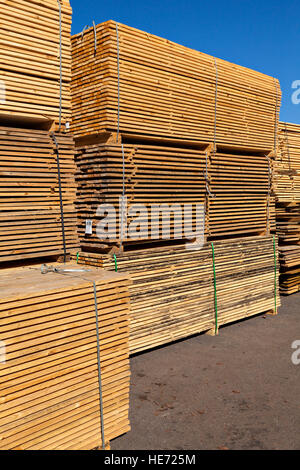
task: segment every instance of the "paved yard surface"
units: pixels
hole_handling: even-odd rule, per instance
[[[291,360],[293,340],[300,340],[300,293],[287,297],[282,297],[282,306],[277,317],[259,316],[221,328],[219,337],[201,335],[131,358],[132,379],[131,390],[131,408],[130,415],[132,431],[110,443],[112,450],[128,450],[153,449],[157,450],[190,449],[300,449],[300,365],[294,365]]]

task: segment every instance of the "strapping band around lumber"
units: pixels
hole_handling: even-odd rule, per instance
[[[119,44],[119,36],[118,25],[116,22],[116,26],[117,46],[117,73],[118,81],[117,85],[118,89],[118,103],[117,110],[118,108],[117,115],[118,113],[117,120],[117,141],[118,143],[120,128],[120,63]]]
[[[94,54],[96,57],[97,49],[97,34],[95,21],[93,21],[94,37]]]
[[[124,224],[126,217],[125,218],[126,204],[126,198],[125,177],[125,157],[124,146],[125,145],[121,144],[122,152],[122,195],[121,199],[122,203],[121,212],[121,217],[120,238],[120,247],[124,246],[123,245],[123,241],[125,237],[124,228],[125,222]]]
[[[275,78],[274,79],[275,86],[276,92],[276,100],[275,113],[275,117],[274,134],[274,151],[276,157],[277,149],[277,140],[278,126],[277,122],[278,114],[278,91],[277,82]]]
[[[63,77],[62,60],[62,11],[61,4],[60,0],[57,0],[58,5],[59,9],[59,37],[60,59],[59,57],[60,63],[60,89],[59,110],[59,132],[61,131],[62,117],[62,81]]]
[[[214,58],[215,67],[216,75],[215,95],[215,102],[214,121],[214,156],[216,153],[216,135],[217,117],[217,111],[218,93],[218,68],[216,60],[216,58]]]
[[[215,260],[215,256],[214,243],[213,242],[211,243],[212,249],[213,268],[214,284],[214,296],[215,314],[215,334],[217,334],[218,330],[218,314],[217,295],[216,276]]]
[[[270,159],[267,155],[266,158],[268,162],[268,186],[267,205],[267,216],[266,225],[267,233],[269,236],[270,232],[270,206],[271,188],[272,174],[272,170],[271,166]]]
[[[114,258],[115,268],[115,272],[118,272],[118,267],[116,254],[114,254]]]
[[[210,191],[209,183],[208,172],[208,152],[206,152],[206,167],[204,171],[203,170],[204,176],[204,177],[206,184],[206,191],[208,195],[212,198],[213,198],[217,197]]]
[[[99,395],[100,417],[101,436],[102,444],[102,449],[105,450],[105,435],[104,424],[103,403],[102,380],[101,359],[100,336],[99,332],[98,309],[97,290],[95,281],[92,281],[93,288],[94,302],[95,317],[96,329],[97,351],[97,359],[98,375]],[[85,279],[86,281],[91,282],[91,280],[83,277],[80,279]],[[68,276],[77,277],[73,274],[68,273]],[[64,275],[64,273],[57,272],[59,274]]]
[[[84,33],[89,27],[87,24],[83,29],[81,35],[81,42],[83,39]]]
[[[97,346],[97,350],[98,372],[99,393],[100,411],[100,421],[101,429],[102,447],[104,451],[105,449],[105,445],[104,424],[103,405],[102,382],[101,362],[100,343],[99,331],[98,312],[98,308],[97,295],[96,284],[94,280],[93,285],[94,294],[95,312],[96,324]]]
[[[64,263],[66,263],[67,252],[66,249],[66,240],[65,233],[64,214],[63,204],[62,189],[61,178],[60,163],[60,159],[59,148],[57,140],[54,133],[52,133],[52,138],[54,143],[56,147],[57,163],[57,172],[58,176],[59,192],[60,205],[61,219],[61,226],[63,243],[64,257]]]
[[[274,257],[274,269],[275,273],[274,280],[274,299],[275,309],[275,313],[277,313],[277,265],[276,248],[276,244],[275,235],[273,235],[273,239]]]

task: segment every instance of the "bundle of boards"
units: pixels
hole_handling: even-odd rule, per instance
[[[280,273],[280,289],[282,294],[288,295],[300,291],[300,203],[290,202],[291,203],[276,203],[276,230],[279,241]]]
[[[142,135],[165,139],[183,139],[191,141],[213,142],[255,149],[275,150],[281,95],[280,86],[278,80],[247,68],[239,66],[177,44],[167,40],[112,21],[108,21],[96,26],[96,39],[93,27],[72,38],[72,128],[75,138],[107,131],[115,132],[119,130],[122,135]]]
[[[68,0],[13,0],[0,0],[0,18],[2,34],[0,44],[5,53],[1,53],[0,92],[4,98],[0,100],[0,118],[8,120],[25,120],[35,125],[38,122],[58,121],[60,104],[60,76],[62,80],[62,117],[64,121],[70,120],[71,110],[70,83],[71,79],[71,21],[72,11]],[[60,66],[60,7],[61,9],[61,34],[62,42],[61,71]]]
[[[277,202],[300,202],[300,125],[288,123],[280,122],[279,147],[277,154],[275,172],[276,177],[275,180],[275,191]]]
[[[133,282],[130,288],[131,300],[130,333],[130,353],[134,353],[161,345],[204,331],[211,330],[215,331],[219,326],[270,310],[275,314],[280,302],[278,281],[279,273],[275,268],[275,258],[278,244],[274,237],[251,237],[215,242],[213,246],[209,244],[196,251],[187,250],[185,246],[174,248],[161,248],[123,253],[114,258],[108,255],[81,252],[71,255],[81,264],[103,267],[108,270],[116,270],[129,273]],[[216,274],[216,298],[214,287],[214,261]]]
[[[129,334],[129,281],[127,276],[93,269],[84,273],[50,273],[42,275],[39,269],[27,268],[2,269],[0,283],[1,296],[0,303],[0,338],[1,342],[0,373],[1,377],[0,394],[0,449],[41,450],[81,450],[102,447],[99,380],[98,371],[96,313],[93,282],[96,286],[100,347],[100,364],[102,384],[104,439],[105,444],[130,429],[128,416],[130,375],[128,338]],[[76,269],[74,265],[66,264],[57,268]]]
[[[300,291],[300,125],[290,123],[280,122],[279,147],[275,163],[274,182],[274,188],[276,199],[276,228],[279,240],[280,260],[280,288],[282,294],[291,294]]]
[[[204,150],[162,145],[138,144],[111,145],[95,144],[76,148],[76,154],[78,191],[77,196],[77,205],[80,243],[83,248],[92,250],[102,247],[105,241],[110,244],[119,242],[123,233],[123,242],[134,243],[148,240],[198,238],[203,232],[203,224],[200,219],[202,205],[202,218],[205,222],[205,235],[210,237],[231,236],[268,231],[275,228],[275,207],[271,192],[272,183],[269,171],[269,160],[263,155],[224,153],[209,154]],[[111,204],[115,208],[119,224],[113,225],[107,240],[101,239],[96,227],[107,213],[99,211],[100,204],[106,205]],[[85,233],[86,219],[93,221],[93,235]],[[122,206],[120,198],[123,194],[126,198],[126,213],[122,214]],[[166,214],[170,213],[170,219],[164,221],[162,212],[158,213],[159,208]],[[156,216],[158,229],[152,222]],[[166,228],[166,223],[170,222],[170,232]],[[132,227],[136,228],[136,233],[132,232]],[[123,220],[123,231],[121,225]]]
[[[1,176],[0,189],[0,262],[28,259],[43,256],[61,255],[64,251],[64,246],[62,232],[58,166],[57,144],[59,153],[61,192],[63,205],[64,227],[66,250],[69,251],[78,245],[76,230],[77,221],[74,204],[76,193],[75,184],[74,143],[72,137],[61,134],[50,135],[47,131],[41,131],[26,129],[0,127],[0,172]]]

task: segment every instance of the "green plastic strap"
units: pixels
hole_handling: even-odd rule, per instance
[[[214,294],[215,312],[215,332],[217,335],[218,329],[218,315],[217,296],[216,278],[215,259],[215,253],[214,246],[213,242],[211,243],[212,247],[213,265],[214,283]]]
[[[115,272],[118,272],[118,268],[117,259],[116,255],[114,254],[115,268]]]
[[[275,272],[274,281],[274,291],[275,309],[275,314],[277,311],[277,265],[276,248],[276,240],[274,235],[273,234],[273,238],[274,256],[274,268]]]
[[[77,252],[77,255],[76,260],[77,264],[78,264],[79,258],[79,252]]]

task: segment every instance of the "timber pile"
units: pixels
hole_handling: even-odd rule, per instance
[[[83,35],[79,34],[72,37],[72,128],[75,138],[107,132],[117,132],[119,116],[119,129],[122,135],[136,135],[164,139],[177,139],[209,143],[215,141],[219,144],[256,149],[274,150],[281,98],[280,86],[278,80],[260,73],[205,54],[124,25],[118,24],[119,43],[120,113],[118,113],[118,55],[116,22],[108,21],[97,26],[96,43],[93,28],[87,29]]]
[[[2,48],[1,59],[0,88],[1,97],[0,102],[0,118],[7,121],[14,121],[27,122],[32,125],[39,123],[57,122],[59,117],[60,97],[60,25],[58,0],[53,0],[1,0],[0,18],[2,34],[1,41]],[[70,120],[71,112],[71,99],[70,92],[71,70],[71,23],[72,11],[68,0],[60,0],[62,12],[62,79],[63,83],[62,92],[62,117],[64,122]]]
[[[64,252],[63,246],[56,147],[52,138],[47,131],[14,128],[0,127],[0,173],[1,177],[0,190],[0,262],[26,259],[44,256],[60,255]],[[77,221],[74,204],[76,193],[75,183],[74,144],[72,137],[61,134],[55,134],[59,150],[66,244],[67,252],[79,245],[76,233]]]
[[[289,203],[277,203],[276,208],[276,216],[277,234],[279,241],[280,273],[280,289],[282,294],[288,295],[300,291],[300,203],[291,202]]]
[[[240,235],[247,235],[257,233],[265,234],[276,229],[274,199],[272,195],[273,185],[269,169],[272,164],[263,154],[255,154],[257,155],[224,153],[218,152],[211,158],[210,179],[210,189],[214,197],[209,197],[208,212],[209,237],[218,237],[225,236],[236,237]]]
[[[180,239],[191,238],[196,229],[196,205],[206,203],[205,234],[210,237],[235,236],[260,232],[266,233],[267,228],[275,229],[275,217],[274,202],[270,197],[272,183],[270,179],[268,159],[263,155],[218,153],[208,158],[204,150],[162,145],[138,144],[124,144],[124,187],[127,200],[127,226],[136,221],[139,214],[132,213],[134,204],[143,204],[148,212],[139,218],[139,240],[131,238],[129,230],[122,241],[130,243],[149,239],[151,234],[150,219],[151,209],[156,204],[167,204],[173,207],[176,214],[180,216],[179,220],[171,217],[171,233],[165,237],[170,240],[175,238]],[[76,154],[78,191],[77,195],[78,229],[81,246],[86,250],[94,251],[103,247],[105,242],[111,244],[119,242],[121,229],[119,224],[116,231],[108,240],[100,239],[96,232],[97,225],[107,214],[96,214],[100,204],[111,204],[117,208],[118,221],[122,220],[119,199],[123,193],[123,170],[122,147],[118,145],[95,144],[76,148]],[[188,210],[186,221],[191,222],[191,229],[184,222],[184,213],[183,204],[193,204],[193,210]],[[151,239],[162,239],[162,218],[160,213],[159,222],[159,231]],[[85,233],[86,221],[91,219],[93,227],[92,235]],[[206,192],[206,171],[208,184],[212,197]],[[181,206],[176,210],[176,203]]]
[[[120,272],[128,272],[133,280],[131,287],[130,352],[135,353],[204,331],[216,329],[216,313],[214,297],[213,257],[211,244],[207,244],[201,250],[191,251],[184,246],[173,248],[160,248],[134,251],[117,255],[117,267]],[[275,314],[275,275],[273,237],[263,236],[214,242],[216,275],[217,305],[217,327],[222,325],[270,310]],[[112,256],[80,252],[70,255],[81,264],[92,265],[115,271],[115,260]],[[279,271],[276,275],[277,307],[280,303],[278,281]]]
[[[93,282],[97,290],[101,359],[104,431],[105,443],[130,429],[128,416],[130,371],[128,342],[129,328],[129,297],[127,276],[93,269],[88,273],[65,274],[49,273],[43,276],[38,270],[27,268],[1,270],[0,288],[1,292],[0,307],[0,337],[3,355],[0,364],[1,385],[0,420],[0,449],[41,450],[78,450],[102,447],[99,396],[96,325]],[[77,268],[68,263],[67,268]]]
[[[276,198],[276,228],[279,241],[280,265],[280,285],[281,293],[287,295],[300,291],[300,125],[288,123],[280,122],[279,145],[279,149],[275,163],[274,185]]]
[[[275,170],[275,187],[276,199],[280,202],[300,202],[300,125],[288,123],[280,122],[279,145],[279,150],[277,156]]]

